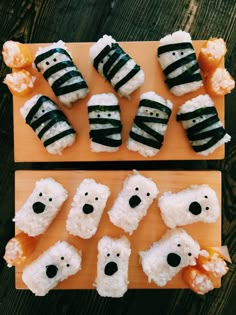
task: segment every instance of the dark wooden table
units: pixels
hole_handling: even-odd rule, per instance
[[[19,169],[71,169],[132,169],[135,164],[130,162],[108,163],[89,163],[84,162],[60,164],[38,163],[15,163],[13,156],[13,129],[12,96],[1,81],[10,70],[4,65],[1,57],[0,129],[0,311],[0,315],[73,314],[173,314],[223,314],[227,315],[236,314],[236,292],[235,288],[236,278],[235,270],[236,246],[236,125],[236,90],[226,96],[226,130],[232,137],[231,142],[226,145],[226,155],[224,160],[216,161],[168,161],[136,162],[135,169],[204,169],[221,170],[223,175],[222,192],[223,199],[222,236],[222,243],[228,246],[234,264],[229,265],[230,270],[222,281],[222,288],[214,290],[204,296],[199,296],[188,290],[129,290],[122,299],[100,298],[95,290],[52,291],[44,297],[36,297],[29,291],[16,290],[14,280],[14,268],[8,269],[2,257],[7,242],[14,234],[14,225],[12,221],[14,214],[14,170]],[[86,42],[95,41],[102,35],[107,33],[112,35],[118,41],[146,41],[159,40],[163,35],[180,29],[189,31],[194,39],[207,39],[211,37],[221,37],[225,39],[228,49],[226,61],[226,67],[236,79],[236,0],[144,0],[63,0],[26,0],[0,0],[0,45],[10,39],[28,43],[51,42],[61,39],[66,42]]]

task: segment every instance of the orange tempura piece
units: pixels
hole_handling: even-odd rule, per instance
[[[29,49],[26,45],[19,42],[13,41],[12,42],[11,40],[4,43],[3,48],[2,55],[3,53],[3,59],[6,65],[11,68],[16,68],[18,69],[27,67],[32,65],[32,58],[31,53]]]
[[[188,266],[183,271],[183,278],[184,280],[195,293],[202,295],[214,289],[214,286],[210,277],[202,271],[197,268],[198,267]]]
[[[232,88],[233,90],[235,86],[235,82],[234,80],[230,74],[225,68],[221,68],[219,67],[209,74],[206,78],[204,83],[207,91],[210,95],[214,96],[225,95],[231,92]]]
[[[6,84],[13,95],[22,96],[28,94],[32,91],[36,77],[32,76],[28,71],[24,70],[20,70],[20,71],[13,72],[9,74],[7,74],[3,82]]]

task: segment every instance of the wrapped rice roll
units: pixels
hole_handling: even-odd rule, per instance
[[[180,30],[164,37],[160,41],[160,45],[158,48],[158,57],[161,67],[166,78],[165,82],[168,86],[171,92],[175,95],[180,96],[185,94],[196,90],[202,86],[202,79],[200,73],[200,71],[193,46],[190,34],[186,32]]]
[[[91,238],[96,232],[104,209],[106,205],[107,200],[110,194],[110,188],[91,179],[84,179],[80,184],[73,199],[72,207],[70,210],[66,223],[66,227],[68,232],[73,235],[78,236],[85,239]]]
[[[142,251],[139,253],[141,258],[141,264],[144,272],[148,278],[148,282],[154,281],[156,285],[161,287],[166,285],[173,277],[185,267],[191,265],[196,265],[196,259],[198,256],[200,251],[200,247],[198,243],[185,231],[181,229],[169,229],[162,237],[158,242],[154,242],[151,246],[147,251]]]
[[[76,249],[76,248],[65,241],[59,241],[52,246],[42,254],[34,261],[23,270],[22,279],[29,289],[37,296],[43,296],[47,294],[50,290],[56,287],[58,283],[66,279],[70,276],[76,274],[81,268],[81,252]]]
[[[97,71],[105,78],[109,81],[117,93],[121,96],[129,97],[131,93],[141,86],[144,81],[144,73],[140,66],[136,64],[134,60],[126,53],[123,50],[115,40],[111,36],[105,35],[97,41],[90,49],[89,55],[90,61],[94,66]]]
[[[134,171],[133,174],[127,177],[123,184],[123,188],[116,199],[112,207],[108,213],[110,219],[113,224],[121,228],[125,231],[131,234],[138,228],[139,223],[146,214],[149,207],[159,192],[155,183],[150,179],[143,176],[136,171]]]
[[[221,122],[218,117],[217,111],[211,98],[207,95],[200,95],[194,98],[189,100],[182,105],[179,109],[177,116],[177,121],[181,121],[182,125],[185,130],[192,147],[197,154],[203,155],[207,155],[211,153],[218,147],[229,141],[232,138],[228,135],[223,127]]]
[[[74,129],[70,125],[65,115],[59,108],[51,99],[46,96],[39,94],[37,94],[25,103],[20,109],[21,114],[24,119],[29,126],[33,129],[41,141],[48,152],[52,154],[61,154],[63,149],[73,144],[76,138],[76,134]]]
[[[122,297],[128,289],[128,270],[129,258],[131,253],[130,244],[129,240],[124,236],[120,238],[116,239],[111,238],[106,235],[99,240],[98,245],[97,277],[95,283],[96,288],[99,295],[105,297]]]
[[[90,133],[89,131],[90,139],[90,147],[93,152],[112,152],[117,151],[122,143],[121,135],[122,125],[120,119],[120,108],[117,99],[114,94],[110,93],[93,95],[88,102],[88,112],[90,128]]]
[[[166,192],[159,198],[158,205],[160,209],[161,215],[164,222],[168,227],[173,228],[180,226],[197,222],[212,223],[216,221],[219,216],[220,212],[220,208],[218,200],[215,191],[208,186],[209,185],[193,185],[187,188],[175,193],[170,192]]]
[[[128,149],[134,151],[138,152],[145,157],[150,156],[154,156],[161,148],[164,140],[164,136],[166,131],[168,122],[172,111],[173,104],[169,100],[165,100],[160,96],[154,92],[143,93],[140,97],[140,101],[137,113],[132,126],[127,144]]]
[[[41,234],[45,232],[48,227],[59,212],[60,208],[69,195],[63,186],[52,178],[45,178],[37,181],[35,187],[33,191],[23,205],[17,212],[14,219],[16,226],[21,230],[26,233],[30,236],[36,236]]]
[[[34,250],[36,246],[37,242],[37,238],[28,236],[28,235],[22,232],[9,240],[6,246],[5,251],[4,258],[7,263],[7,266],[10,267],[19,265],[25,262],[25,261],[28,257]]]
[[[71,55],[68,51],[63,41],[59,41],[56,43],[54,43],[46,47],[38,49],[34,62],[35,66],[48,82],[56,96],[57,96],[61,103],[70,108],[74,102],[85,97],[89,91],[87,84],[76,66],[73,61]]]

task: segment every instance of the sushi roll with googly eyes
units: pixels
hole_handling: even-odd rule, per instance
[[[107,236],[104,236],[99,240],[98,245],[97,275],[95,284],[97,291],[100,296],[118,298],[124,295],[128,288],[128,272],[129,258],[131,253],[130,244],[129,240],[124,236],[120,238],[115,239]]]
[[[167,127],[168,122],[172,111],[173,105],[169,100],[165,100],[160,96],[151,90],[150,92],[143,93],[140,97],[140,101],[136,116],[135,116],[131,130],[128,137],[127,147],[129,150],[136,151],[145,157],[149,156],[153,156],[157,154],[163,145],[164,137]]]
[[[132,175],[128,176],[124,182],[123,187],[115,201],[112,207],[108,213],[110,219],[112,223],[127,232],[131,235],[137,228],[139,224],[142,219],[147,213],[148,208],[156,197],[159,191],[155,183],[149,178],[143,176],[136,171],[134,171]]]
[[[220,212],[220,208],[218,200],[215,191],[208,186],[209,185],[193,185],[187,188],[175,193],[170,192],[166,192],[159,198],[158,203],[163,221],[170,228],[174,228],[177,226],[181,226],[197,222],[212,223],[216,221],[219,216]]]
[[[36,134],[43,144],[47,151],[51,154],[58,154],[60,155],[65,148],[71,146],[75,141],[76,137],[76,133],[69,123],[65,115],[59,108],[51,99],[46,96],[39,94],[37,94],[30,99],[20,108],[20,112],[26,123],[34,130]]]
[[[84,79],[82,75],[73,61],[71,55],[68,50],[63,41],[59,41],[43,48],[39,48],[36,54],[35,58],[34,63],[37,69],[44,77],[48,82],[56,96],[58,97],[59,101],[67,107],[71,107],[73,103],[81,99],[85,98],[89,91],[87,84]]]
[[[160,39],[160,45],[157,51],[158,59],[166,79],[165,81],[169,88],[172,93],[177,96],[180,96],[198,89],[203,85],[199,67],[194,49],[192,45],[191,37],[189,33],[180,30],[164,37]]]
[[[185,231],[181,229],[169,229],[159,241],[153,243],[149,249],[145,251],[142,251],[139,253],[140,257],[140,262],[142,266],[143,271],[148,276],[148,282],[153,281],[156,285],[162,287],[166,285],[173,277],[185,267],[190,266],[196,265],[196,259],[200,252],[200,247],[198,243]]]
[[[73,199],[72,207],[70,210],[66,223],[66,227],[68,232],[73,235],[78,236],[82,238],[87,239],[91,238],[96,232],[103,212],[110,193],[109,187],[99,183],[92,179],[84,179],[80,184]]]
[[[92,152],[114,152],[118,150],[122,143],[121,133],[122,129],[122,126],[120,118],[120,107],[117,99],[114,94],[110,93],[103,93],[94,95],[90,98],[87,104],[90,129],[89,135],[90,137],[90,147]]]
[[[28,198],[22,206],[16,213],[14,220],[16,225],[20,230],[24,232],[30,236],[36,236],[44,233],[58,213],[62,205],[67,198],[68,194],[65,188],[59,183],[52,178],[45,178],[37,181],[35,185],[34,189]]]
[[[105,35],[98,40],[95,44],[91,46],[89,53],[89,57],[90,61],[102,77],[109,81],[117,93],[121,96],[128,97],[137,89],[144,83],[144,73],[142,69],[136,63],[120,46],[111,36]]]
[[[76,248],[65,241],[58,241],[35,260],[31,263],[23,270],[22,279],[29,289],[37,296],[44,296],[52,289],[56,287],[58,283],[77,273],[81,268],[81,263],[82,257],[81,252],[76,249]]]
[[[179,107],[179,111],[177,113],[177,121],[181,122],[193,149],[198,154],[206,156],[215,151],[215,149],[232,139],[226,132],[220,120],[219,119],[217,111],[212,100],[206,93],[205,95],[200,95],[196,97],[189,100]]]

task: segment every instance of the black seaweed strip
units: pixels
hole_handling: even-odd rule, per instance
[[[191,135],[188,136],[189,140],[192,141],[201,140],[211,137],[213,137],[220,132],[222,132],[223,129],[225,133],[226,133],[223,127],[219,127],[217,128],[203,132]]]
[[[120,120],[113,119],[109,118],[89,118],[89,123],[92,124],[110,124],[116,126],[120,124]]]
[[[58,96],[73,92],[77,90],[84,89],[88,87],[85,81],[81,81],[79,82],[78,82],[65,86],[59,88],[55,90],[54,89],[54,93]]]
[[[75,131],[71,128],[69,129],[64,131],[54,136],[49,139],[48,139],[43,143],[45,147],[46,147],[51,144],[70,134],[75,134]]]
[[[69,54],[65,49],[59,48],[54,48],[46,52],[41,54],[36,57],[34,62],[37,68],[38,63],[39,63],[44,60],[56,53],[58,53],[66,55],[71,60],[72,60],[71,56]]]
[[[119,105],[91,105],[92,106],[88,106],[88,111],[89,113],[94,111],[95,112],[112,112],[117,111],[115,112],[120,112],[120,108]]]
[[[56,117],[64,117],[64,113],[60,110],[58,109],[54,109],[56,110],[51,110],[51,111],[46,113],[42,116],[40,117],[36,120],[34,122],[30,123],[30,127],[31,126],[33,130],[35,130],[40,126],[47,121]]]
[[[46,132],[53,126],[57,123],[59,122],[66,121],[67,123],[67,120],[65,116],[64,117],[62,116],[58,117],[60,116],[57,116],[55,117],[49,121],[47,125],[41,129],[42,130],[38,133],[38,137],[41,139]]]
[[[206,143],[202,145],[192,145],[193,148],[195,152],[199,152],[204,151],[210,148],[223,138],[226,133],[224,129],[222,131],[217,134],[210,140]]]
[[[117,147],[121,145],[122,143],[122,138],[118,139],[114,139],[106,137],[104,137],[104,135],[100,133],[96,134],[95,129],[94,132],[90,131],[90,137],[92,141],[100,144],[112,147]],[[97,130],[98,132],[102,130]],[[120,129],[119,127],[118,130]]]
[[[212,107],[204,107],[197,109],[194,111],[186,113],[178,114],[177,115],[177,121],[183,121],[192,119],[198,117],[202,115],[213,114],[217,114],[217,112],[214,106],[210,106]]]
[[[112,79],[121,68],[131,59],[127,54],[124,54],[116,64],[110,71],[106,77],[109,82],[112,80]]]
[[[49,98],[45,96],[41,96],[37,101],[33,107],[32,107],[27,115],[25,121],[26,119],[26,123],[30,125],[30,123],[33,118],[38,111],[41,106],[44,103],[42,102],[48,101],[53,102]]]
[[[114,89],[117,91],[124,85],[133,77],[140,71],[140,66],[139,66],[136,64],[130,72],[114,86]]]
[[[137,116],[134,121],[135,124],[141,129],[147,133],[151,136],[152,136],[158,141],[162,142],[164,137],[160,133],[156,132],[156,131],[145,124],[142,119],[137,119]]]
[[[101,51],[94,59],[93,64],[96,70],[98,71],[98,66],[99,64],[104,58],[111,50],[111,47],[108,45],[104,47]]]
[[[112,49],[111,51],[115,50],[114,52],[109,58],[106,62],[103,67],[103,73],[106,78],[108,74],[108,73],[110,70],[112,66],[115,62],[120,56],[121,55],[124,53],[120,46],[118,45],[112,45]]]
[[[181,43],[177,43],[171,44],[160,46],[158,48],[157,52],[158,56],[163,53],[172,51],[177,50],[186,49],[190,48],[193,49],[192,43],[188,42],[183,42]]]
[[[142,116],[138,115],[134,118],[140,120],[141,120],[145,122],[157,123],[166,124],[168,123],[168,117],[167,119],[165,118],[152,117],[146,116]]]
[[[152,147],[156,149],[160,149],[162,145],[162,143],[158,142],[158,141],[146,138],[131,131],[129,135],[130,137],[136,141],[146,145]]]
[[[168,117],[170,116],[172,111],[171,110],[171,109],[163,104],[156,101],[151,100],[147,99],[144,99],[140,101],[139,106],[140,107],[142,106],[152,108],[161,110],[161,111],[166,113],[168,116]]]
[[[196,63],[195,65],[187,70],[185,72],[178,76],[173,78],[167,78],[165,81],[168,85],[170,89],[175,86],[188,83],[197,81],[201,81],[202,79],[200,73],[193,74],[195,73],[192,73],[198,69],[198,64]],[[192,69],[191,68],[195,68],[194,70]]]
[[[44,77],[47,81],[49,77],[55,73],[68,67],[75,67],[74,63],[71,61],[63,61],[61,62],[56,64],[47,69],[43,74]]]
[[[187,135],[192,135],[206,128],[219,121],[218,117],[219,116],[215,115],[207,119],[187,129],[186,128]]]
[[[163,72],[166,76],[170,74],[172,72],[180,67],[185,65],[189,63],[194,60],[196,61],[196,57],[195,53],[191,53],[193,54],[190,54],[172,63],[163,70]]]
[[[81,73],[77,70],[72,70],[70,71],[69,71],[60,77],[59,79],[55,80],[51,86],[53,90],[59,88],[62,84],[66,82],[72,78],[77,77],[81,77]]]
[[[90,137],[104,137],[117,134],[121,132],[122,128],[122,127],[121,123],[120,126],[111,128],[99,129],[90,130],[89,135],[90,133]]]

